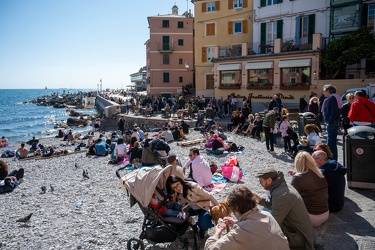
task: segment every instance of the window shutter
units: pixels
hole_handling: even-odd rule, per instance
[[[283,20],[278,20],[277,23],[277,38],[278,38],[282,39],[283,37]]]
[[[261,45],[265,45],[266,43],[266,23],[261,23],[261,32],[260,36],[261,40]]]
[[[301,16],[297,16],[295,20],[296,24],[295,39],[295,45],[300,45],[300,41],[301,33],[300,35],[301,27]]]
[[[278,4],[282,3],[284,1],[282,0],[278,0]]]
[[[242,33],[247,34],[248,25],[247,24],[248,21],[247,20],[243,20],[242,23],[242,27],[243,25],[242,29],[243,27]]]
[[[266,5],[266,0],[260,0],[260,7],[265,7]]]
[[[215,1],[215,5],[216,11],[219,11],[220,9],[220,1]]]
[[[243,0],[243,8],[247,8],[248,6],[247,0]]]
[[[202,62],[206,62],[207,61],[206,52],[206,47],[202,47]]]
[[[312,43],[312,39],[313,35],[315,32],[315,14],[310,14],[308,20],[309,24],[308,29],[308,43],[310,44]]]
[[[229,21],[228,24],[228,34],[233,34],[233,22]]]
[[[233,9],[233,0],[228,0],[228,9]]]
[[[206,5],[206,3],[202,3],[202,13],[206,12],[207,8]]]

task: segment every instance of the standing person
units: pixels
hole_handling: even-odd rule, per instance
[[[274,95],[272,99],[269,103],[268,110],[272,110],[276,107],[280,108],[279,107],[279,104],[277,100],[278,96],[276,95]]]
[[[189,181],[185,181],[180,178],[176,176],[169,176],[166,183],[166,188],[168,193],[171,193],[171,191],[175,191],[177,194],[177,200],[183,207],[186,203],[190,206],[189,213],[192,216],[197,215],[198,219],[197,223],[199,230],[199,238],[204,239],[206,233],[209,228],[213,227],[212,219],[209,212],[211,205],[219,205],[219,203],[211,193],[209,193],[203,189],[196,183]]]
[[[223,109],[224,105],[224,101],[222,95],[217,101],[217,106],[218,110],[217,115],[219,118],[223,118],[224,111]]]
[[[206,160],[199,154],[199,149],[195,147],[192,147],[189,152],[189,156],[190,160],[187,161],[184,166],[184,175],[187,168],[190,168],[189,179],[195,181],[193,182],[197,182],[200,187],[208,187],[212,186],[212,175],[210,167]]]
[[[283,120],[280,126],[281,135],[284,141],[284,150],[285,152],[289,152],[291,149],[291,141],[289,135],[287,133],[288,128],[291,128],[291,125],[288,119],[288,117],[287,115],[283,115],[282,120]]]
[[[339,211],[343,208],[345,201],[345,184],[346,186],[345,174],[347,173],[347,169],[341,164],[334,160],[330,160],[325,152],[320,149],[312,154],[313,159],[314,159],[316,164],[322,172],[327,180],[328,184],[328,201],[329,211],[334,213]]]
[[[276,154],[276,152],[274,150],[274,141],[273,130],[275,126],[276,122],[276,117],[279,112],[279,108],[278,107],[274,107],[272,111],[267,112],[263,122],[263,130],[265,134],[266,143],[267,151],[271,153],[272,154]]]
[[[256,205],[255,194],[244,185],[234,187],[229,191],[227,199],[229,207],[231,208],[237,220],[235,220],[231,217],[224,217],[224,224],[219,224],[215,227],[215,231],[214,235],[208,238],[205,244],[205,250],[224,249],[230,249],[243,250],[252,249],[256,250],[271,249],[276,249],[285,250],[289,249],[288,241],[277,222],[269,213],[258,209]],[[222,236],[221,235],[226,226],[225,225],[229,226],[231,229],[226,235]]]
[[[308,105],[305,99],[305,95],[304,95],[300,98],[299,105],[299,109],[300,113],[302,113],[306,110],[305,109]]]
[[[125,134],[124,133],[125,118],[122,116],[121,116],[118,121],[118,130],[122,131],[121,132],[121,135]]]
[[[231,106],[231,112],[232,112],[236,111],[237,101],[236,97],[233,95],[231,99],[230,108]]]
[[[324,176],[321,172],[317,167],[312,156],[306,152],[301,152],[297,154],[294,163],[296,171],[287,171],[292,177],[291,185],[298,191],[302,198],[304,202],[313,226],[315,227],[319,226],[328,220],[329,216],[328,201],[328,185],[327,181]]]
[[[255,177],[259,178],[259,181],[262,187],[269,192],[266,198],[262,198],[255,194],[257,202],[261,205],[270,210],[271,213],[278,223],[286,237],[288,238],[289,246],[292,249],[297,248],[295,249],[314,250],[314,231],[304,202],[297,190],[292,186],[286,183],[284,177],[283,173],[272,168],[267,168],[258,172]]]
[[[336,88],[332,85],[328,84],[323,86],[323,92],[326,98],[326,99],[323,105],[323,111],[325,120],[327,124],[327,144],[332,152],[334,160],[337,160],[338,156],[337,149],[337,136],[339,127],[340,119],[340,112],[339,108],[342,107],[338,103],[336,96]]]
[[[362,91],[356,91],[354,95],[355,95],[355,100],[352,104],[349,112],[348,115],[350,121],[354,126],[363,125],[370,126],[374,126],[375,124],[375,105],[371,100],[366,97],[364,92]]]
[[[343,105],[340,111],[341,113],[341,119],[344,130],[344,134],[346,135],[347,133],[347,129],[348,129],[353,126],[350,123],[349,117],[348,116],[351,106],[351,105],[354,101],[355,98],[353,93],[350,93],[346,95],[346,98],[348,102]]]

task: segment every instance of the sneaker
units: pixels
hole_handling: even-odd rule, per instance
[[[186,213],[182,211],[178,213],[180,214],[177,215],[178,218],[185,220],[186,218]]]

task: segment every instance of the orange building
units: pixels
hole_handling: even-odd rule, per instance
[[[174,95],[181,93],[184,87],[187,86],[192,89],[194,83],[193,78],[194,72],[193,68],[187,68],[188,65],[194,65],[194,55],[193,51],[194,47],[193,31],[194,25],[194,20],[190,12],[186,12],[182,15],[178,15],[178,6],[172,6],[172,14],[152,16],[148,17],[150,33],[150,38],[145,42],[146,49],[147,95],[163,95],[167,96]]]

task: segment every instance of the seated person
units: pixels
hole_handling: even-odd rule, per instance
[[[99,138],[97,141],[97,142],[94,147],[95,153],[98,156],[107,156],[110,150],[110,146],[104,141],[101,141],[103,140]]]
[[[175,126],[172,130],[172,134],[175,141],[180,141],[182,139],[181,136],[181,135],[179,127]]]
[[[9,173],[8,174],[9,168],[9,166],[6,161],[0,160],[0,180],[4,180],[6,177],[10,177],[12,180],[16,181],[20,181],[23,177],[24,173],[24,169],[22,168],[21,168],[18,170],[14,170]]]
[[[164,206],[159,207],[161,202],[166,198],[157,192],[155,192],[152,197],[151,201],[149,205],[151,207],[156,211],[158,212],[158,214],[164,217],[176,217],[184,219],[186,219],[186,214],[182,211],[181,210],[181,206],[178,202],[174,201],[176,198],[176,193],[173,193],[171,197],[172,200],[168,199]]]
[[[257,138],[260,139],[260,133],[263,132],[263,121],[258,114],[257,116],[256,114],[255,119],[255,120],[253,124],[254,126],[252,130],[251,131],[251,136],[249,137],[253,138]]]
[[[161,136],[163,137],[158,138],[154,138],[151,142],[151,148],[153,152],[159,152],[157,153],[161,156],[167,156],[170,150],[170,148],[166,141],[165,142],[165,137]]]
[[[58,131],[58,135],[54,136],[57,138],[63,138],[65,135],[63,131],[61,130],[63,129],[59,129]]]
[[[215,226],[215,233],[207,239],[204,250],[219,249],[276,249],[285,250],[289,249],[288,241],[277,222],[271,214],[265,211],[258,209],[254,194],[244,185],[234,187],[229,191],[227,199],[228,205],[237,219],[235,220],[229,216],[224,218],[224,222]],[[221,236],[222,233],[228,225],[231,230],[225,235]]]
[[[189,176],[187,180],[196,182],[201,187],[213,187],[212,180],[212,174],[210,166],[206,160],[199,154],[199,149],[195,147],[193,147],[192,149],[191,147],[189,154],[190,160],[186,162],[183,168],[184,170],[184,175],[187,168],[189,168]]]
[[[343,208],[345,201],[345,186],[346,184],[345,175],[348,169],[341,164],[334,160],[330,160],[325,152],[321,150],[313,152],[312,156],[314,159],[316,164],[322,172],[328,183],[328,201],[329,211],[334,213],[339,211]]]
[[[94,144],[93,135],[89,135],[88,138],[87,145],[86,143],[86,148],[88,148]]]
[[[308,153],[312,153],[315,146],[317,144],[321,143],[321,139],[318,134],[319,134],[319,128],[314,124],[306,124],[304,128],[304,132],[306,133],[308,142],[308,146],[297,145],[297,150],[300,151],[302,150],[308,152]]]
[[[5,138],[5,136],[2,136],[2,139],[0,141],[0,147],[8,147],[9,146],[8,139]]]
[[[34,136],[33,136],[31,140],[27,141],[26,144],[31,145],[33,144],[36,139]]]
[[[32,152],[36,151],[38,148],[39,140],[37,139],[35,140],[33,141],[35,142],[33,142],[29,151]]]
[[[143,149],[138,141],[134,143],[134,147],[131,148],[127,153],[128,156],[129,154],[129,162],[132,163],[141,162]]]
[[[162,132],[158,134],[160,135],[158,135],[160,139],[162,136],[165,137],[165,141],[168,143],[173,141],[174,139],[172,132],[168,127],[164,127]]]
[[[29,150],[25,148],[25,144],[23,143],[22,142],[20,148],[17,149],[16,154],[16,158],[19,159],[23,159],[27,157],[29,152]]]
[[[124,160],[127,155],[127,147],[125,143],[123,138],[119,138],[116,145],[115,146],[114,153],[115,151],[115,158],[111,163],[115,164],[119,162]]]
[[[212,130],[208,133],[210,133],[210,137],[208,141],[207,141],[205,145],[206,151],[208,153],[214,154],[216,155],[223,154],[224,151],[226,146],[220,137],[218,137]],[[206,140],[208,139],[207,137]]]
[[[176,155],[171,153],[168,157],[167,159],[168,165],[166,166],[170,166],[172,170],[170,175],[176,176],[182,179],[184,179],[184,174],[183,169],[182,167],[177,165],[177,160]]]
[[[182,127],[184,134],[188,134],[189,132],[190,125],[188,124],[183,120],[182,119],[180,126]]]

